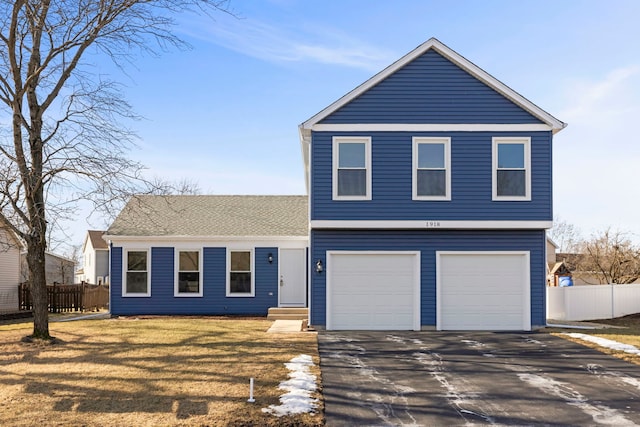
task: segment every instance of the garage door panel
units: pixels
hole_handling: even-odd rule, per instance
[[[419,253],[392,253],[362,253],[330,252],[328,258],[330,262],[327,268],[327,327],[332,329],[391,330],[407,330],[416,329],[416,297],[419,293]]]
[[[515,330],[530,329],[528,310],[529,276],[528,253],[523,252],[503,253],[443,253],[439,253],[438,284],[438,307],[439,311],[438,330]]]

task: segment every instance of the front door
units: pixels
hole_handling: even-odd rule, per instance
[[[280,249],[280,267],[279,290],[279,305],[282,307],[306,307],[306,249]]]

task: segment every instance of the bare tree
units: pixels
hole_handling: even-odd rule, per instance
[[[159,53],[167,48],[184,45],[173,33],[173,14],[196,8],[207,13],[228,10],[228,1],[210,0],[14,0],[0,0],[0,121],[10,117],[7,124],[0,124],[0,226],[13,231],[26,244],[31,290],[34,306],[33,338],[50,339],[45,278],[45,251],[47,247],[47,227],[61,215],[67,214],[76,201],[83,199],[91,200],[95,207],[107,209],[110,204],[138,191],[138,184],[141,177],[141,165],[127,158],[135,134],[123,124],[136,117],[123,97],[120,85],[96,73],[90,58],[109,58],[122,68],[139,53]]]
[[[601,284],[626,284],[635,282],[640,276],[640,248],[632,243],[629,233],[609,229],[592,235],[590,239],[583,241],[579,246],[580,255],[575,258],[575,275],[586,281],[596,281]]]
[[[202,192],[197,182],[184,178],[176,182],[165,180],[159,177],[154,177],[148,184],[148,188],[146,194],[160,195],[164,196],[171,195],[200,195]]]
[[[572,253],[577,251],[579,245],[582,240],[579,230],[573,225],[561,218],[556,216],[553,223],[553,228],[549,230],[548,235],[559,247],[561,252],[568,253]]]

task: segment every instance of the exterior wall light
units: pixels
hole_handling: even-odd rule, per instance
[[[268,261],[271,265],[273,262],[273,255],[274,254],[270,253],[268,255]]]
[[[323,272],[323,264],[321,260],[319,258],[315,265],[316,271],[319,274]]]

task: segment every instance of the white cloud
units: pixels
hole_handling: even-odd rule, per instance
[[[297,27],[287,27],[283,25],[273,25],[253,19],[238,19],[229,17],[228,19],[220,19],[213,23],[209,21],[190,22],[188,33],[184,30],[189,36],[225,47],[243,54],[269,61],[280,62],[301,62],[305,61],[345,66],[373,72],[378,71],[391,62],[397,55],[391,52],[355,39],[340,31],[329,27],[316,28],[312,25],[301,24]]]
[[[555,213],[582,229],[585,235],[608,227],[633,232],[640,240],[640,224],[637,220],[640,209],[640,188],[637,184],[640,161],[640,144],[635,127],[640,117],[640,64],[614,69],[601,78],[592,80],[576,80],[568,84],[564,97],[567,107],[558,114],[559,118],[569,123],[569,127],[555,137],[554,150],[554,185]]]

